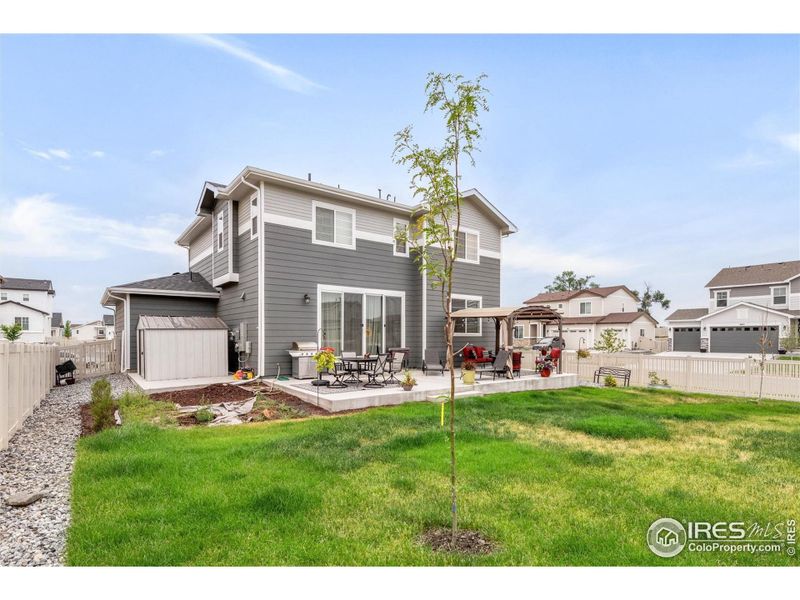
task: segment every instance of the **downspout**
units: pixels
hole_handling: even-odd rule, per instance
[[[257,357],[257,377],[265,377],[265,358],[264,354],[265,336],[264,295],[264,270],[263,265],[264,241],[265,235],[263,223],[263,209],[264,185],[261,181],[258,187],[248,182],[243,175],[240,179],[241,183],[255,190],[258,198],[257,205],[258,212],[257,257],[257,270],[258,274],[257,297],[257,328],[258,334]]]

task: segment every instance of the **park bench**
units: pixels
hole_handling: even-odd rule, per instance
[[[594,382],[598,384],[601,383],[601,378],[608,376],[612,376],[623,381],[623,386],[629,386],[631,374],[631,370],[622,368],[606,367],[599,367],[594,373]]]

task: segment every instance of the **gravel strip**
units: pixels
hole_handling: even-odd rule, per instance
[[[12,439],[8,449],[0,452],[0,548],[0,566],[53,566],[63,564],[66,535],[70,517],[70,481],[74,463],[76,443],[79,437],[81,424],[79,406],[90,401],[90,388],[94,379],[84,379],[72,385],[53,388]],[[14,493],[43,489],[46,494],[44,498],[26,507],[15,508],[6,505],[3,500]],[[108,376],[114,396],[135,387],[125,375],[118,374]]]

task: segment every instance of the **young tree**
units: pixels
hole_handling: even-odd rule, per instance
[[[68,319],[65,323],[64,328],[63,334],[64,338],[69,339],[72,337],[71,323]]]
[[[758,339],[759,355],[759,369],[760,373],[759,382],[759,389],[757,401],[760,403],[763,393],[763,386],[765,371],[768,350],[771,348],[773,343],[769,335],[769,328],[766,321],[766,313],[762,320],[762,324],[760,334]]]
[[[461,177],[464,162],[475,165],[474,157],[481,134],[479,115],[488,109],[486,97],[488,91],[483,85],[484,74],[470,81],[458,74],[428,73],[425,90],[426,96],[425,112],[437,110],[443,118],[446,131],[442,145],[437,147],[422,147],[414,139],[410,125],[395,134],[395,146],[393,156],[396,163],[406,166],[411,176],[410,187],[414,196],[420,199],[423,211],[406,232],[400,231],[397,236],[408,244],[421,271],[427,273],[433,288],[439,288],[445,317],[444,329],[450,378],[449,405],[450,477],[452,543],[455,544],[458,523],[456,475],[454,343],[454,322],[451,309],[454,265],[458,254],[461,222]]]
[[[590,281],[595,278],[593,274],[582,277],[577,277],[574,271],[566,270],[555,277],[552,284],[545,286],[546,292],[575,291],[590,288],[595,288],[599,287],[597,283]]]
[[[650,310],[654,305],[658,304],[664,309],[668,309],[671,302],[661,290],[651,290],[651,284],[645,282],[645,290],[643,294],[641,294],[636,290],[631,290],[639,302],[639,311],[650,314]]]
[[[624,342],[619,337],[616,331],[612,329],[606,329],[601,332],[598,340],[595,343],[594,348],[595,350],[604,351],[610,353],[620,352],[624,347]]]
[[[22,325],[18,322],[16,322],[12,325],[0,325],[0,331],[2,331],[3,335],[8,341],[13,342],[19,339],[22,335],[23,330]]]

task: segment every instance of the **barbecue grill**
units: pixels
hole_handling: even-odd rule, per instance
[[[310,379],[317,377],[316,366],[312,358],[317,350],[317,344],[314,342],[300,342],[296,341],[292,343],[292,348],[286,351],[292,356],[292,376],[297,379]]]

